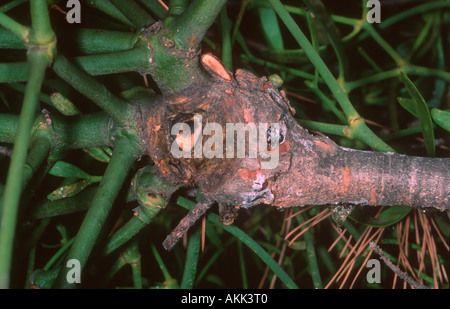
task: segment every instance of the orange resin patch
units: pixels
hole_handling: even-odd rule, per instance
[[[239,169],[238,172],[238,174],[242,180],[256,179],[257,176],[261,174],[259,170],[255,171],[248,170],[244,169]]]
[[[279,153],[281,153],[288,152],[290,148],[289,142],[287,141],[284,142],[284,143],[279,146]]]
[[[188,98],[185,96],[180,96],[175,99],[175,103],[184,103],[188,101]]]
[[[327,144],[321,141],[314,141],[314,142],[318,148],[320,148],[321,151],[327,152],[331,150],[331,147]]]
[[[219,60],[213,55],[210,53],[206,54],[204,54],[201,58],[202,64],[207,67],[217,75],[226,81],[230,82],[233,78],[232,76]]]
[[[158,166],[162,174],[166,176],[170,176],[171,174],[171,173],[166,164],[164,161],[165,160],[159,160],[161,161],[157,162],[157,166]]]
[[[371,190],[370,201],[371,204],[374,205],[375,205],[377,200],[376,199],[376,190],[375,188]]]
[[[345,168],[341,168],[341,170],[343,178],[343,185],[342,189],[345,193],[347,191],[349,186],[350,186],[351,182],[351,176],[350,171],[347,165]]]
[[[251,117],[251,113],[248,109],[244,109],[244,121],[245,119],[246,123],[250,123],[254,122],[253,119],[252,115]]]

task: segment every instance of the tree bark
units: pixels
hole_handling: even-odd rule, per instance
[[[327,137],[313,135],[299,125],[294,116],[294,111],[284,93],[265,77],[259,78],[246,70],[239,70],[233,75],[211,54],[200,56],[200,42],[206,30],[214,19],[210,13],[197,34],[186,29],[179,33],[179,26],[186,22],[184,17],[155,24],[141,34],[141,38],[149,50],[149,71],[163,95],[148,106],[141,106],[141,112],[135,119],[147,154],[153,161],[160,177],[179,185],[199,187],[208,203],[200,203],[181,222],[165,242],[165,248],[170,249],[187,230],[214,202],[235,209],[266,204],[278,207],[287,207],[313,205],[346,205],[430,207],[441,210],[450,209],[450,158],[422,158],[390,153],[351,150],[339,146]],[[349,119],[349,125],[354,126],[363,121],[352,108],[349,113],[357,115]],[[192,10],[202,15],[202,7],[206,2],[197,1]],[[221,6],[218,2],[213,5],[215,12],[219,12]]]
[[[147,152],[155,162],[161,176],[176,182],[191,186],[199,186],[204,194],[218,203],[242,207],[248,207],[264,204],[281,207],[334,204],[345,204],[375,206],[380,205],[388,206],[399,205],[414,207],[431,207],[441,210],[450,209],[450,158],[430,158],[366,151],[359,151],[340,147],[329,138],[313,135],[299,125],[293,116],[293,111],[283,93],[272,83],[265,78],[258,78],[250,72],[239,69],[231,80],[226,76],[216,74],[208,67],[212,76],[209,83],[195,86],[175,95],[163,96],[162,100],[144,112],[146,130],[142,137],[148,146]],[[179,158],[173,156],[173,145],[182,146],[172,131],[174,124],[185,123],[194,131],[195,117],[200,118],[202,131],[207,124],[216,123],[223,129],[221,143],[223,150],[222,158],[218,157],[206,158],[204,147],[201,157],[196,158],[194,142],[190,148],[189,155]],[[278,124],[279,145],[271,148],[263,149],[257,143],[257,157],[251,157],[250,132],[245,141],[245,157],[238,157],[236,140],[234,146],[234,157],[226,158],[227,145],[225,125],[230,124]],[[202,132],[201,139],[203,148],[215,134]],[[258,142],[271,135],[267,132],[258,132]],[[271,168],[264,168],[269,162],[267,156],[276,163]],[[192,133],[189,138],[195,142],[196,134]],[[217,144],[209,150],[214,151]]]

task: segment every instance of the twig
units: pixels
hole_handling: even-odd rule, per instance
[[[181,220],[177,226],[166,238],[163,243],[164,248],[169,251],[170,251],[189,229],[192,225],[193,226],[198,219],[205,214],[205,212],[214,204],[214,200],[204,197],[198,202],[196,206],[192,208],[186,216]]]
[[[385,264],[396,274],[403,280],[409,284],[413,287],[417,289],[431,289],[431,287],[426,286],[417,282],[406,273],[401,270],[390,261],[384,254],[382,250],[375,242],[371,241],[369,245],[374,250],[375,250]]]

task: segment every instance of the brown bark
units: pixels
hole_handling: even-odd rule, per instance
[[[177,226],[165,240],[164,239],[163,245],[167,250],[171,250],[173,247],[182,237],[191,226],[194,225],[198,218],[204,215],[209,208],[213,205],[214,201],[208,198],[203,198],[196,206],[190,210],[188,215],[183,218]]]
[[[359,151],[340,147],[329,138],[313,135],[299,125],[292,115],[293,111],[283,93],[265,78],[258,78],[245,70],[238,70],[232,79],[225,78],[223,73],[215,75],[216,70],[209,67],[208,71],[212,74],[211,82],[188,89],[183,93],[166,96],[143,112],[146,129],[141,138],[147,142],[147,152],[156,164],[161,177],[186,185],[200,187],[205,196],[218,203],[241,207],[248,207],[265,204],[281,207],[334,204],[374,205],[401,205],[413,207],[433,207],[441,210],[450,209],[450,158],[427,158],[368,151]],[[172,127],[177,123],[183,122],[193,127],[194,115],[201,115],[203,129],[207,123],[218,123],[224,129],[227,123],[256,123],[279,123],[280,146],[270,148],[270,141],[267,149],[257,148],[257,158],[250,157],[251,149],[247,140],[245,158],[237,158],[236,143],[234,149],[235,158],[226,158],[226,134],[223,135],[224,158],[193,158],[194,149],[192,145],[191,158],[175,158],[170,151],[174,141],[181,146],[183,140],[171,134]],[[278,155],[278,163],[275,168],[262,168],[268,161],[263,154]],[[210,138],[211,134],[203,137],[203,144]],[[272,136],[268,133],[260,133],[259,137]]]

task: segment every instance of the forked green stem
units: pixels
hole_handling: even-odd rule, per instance
[[[122,1],[124,0],[110,0],[113,5],[125,15],[127,19],[133,23],[135,29],[139,30],[145,27],[147,27],[154,23],[156,20],[140,7],[136,1],[132,0]]]
[[[29,28],[22,25],[3,13],[0,12],[0,26],[2,26],[10,31],[14,34],[24,42],[28,42],[28,38],[30,30]]]
[[[34,117],[35,117],[38,105],[38,98],[43,80],[45,75],[45,71],[49,63],[48,55],[45,50],[37,50],[30,53],[29,57],[30,65],[30,73],[28,81],[19,122],[13,154],[8,172],[7,181],[2,202],[0,228],[0,288],[9,288],[9,283],[15,230],[22,187],[23,179],[23,171],[30,140]]]
[[[24,167],[31,137],[33,122],[38,106],[38,100],[40,91],[45,74],[46,69],[51,61],[53,53],[53,42],[54,35],[49,23],[46,0],[36,0],[31,2],[31,12],[32,22],[33,44],[43,44],[37,48],[33,46],[29,46],[29,55],[30,71],[24,97],[13,153],[9,167],[6,186],[0,207],[1,216],[0,221],[0,288],[8,288],[10,283],[10,275],[13,255],[15,231],[19,212],[19,206],[24,177]],[[12,31],[26,42],[28,39],[28,29],[18,24],[8,17],[1,13],[0,16],[0,24],[6,25]]]
[[[82,270],[86,264],[92,250],[98,239],[102,229],[114,202],[127,175],[131,167],[135,160],[140,154],[135,138],[123,136],[117,140],[111,160],[106,170],[98,190],[75,239],[74,243],[57,278],[55,285],[56,288],[76,288],[76,283],[69,283],[66,277],[69,269],[65,267],[67,261],[74,259],[78,260]]]
[[[276,12],[280,17],[297,42],[303,49],[313,65],[314,65],[335,97],[348,119],[351,129],[353,129],[352,123],[361,118],[356,110],[351,103],[346,94],[333,75],[319,55],[317,53],[297,24],[286,10],[279,0],[269,0]],[[367,139],[368,145],[380,151],[395,151],[374,134],[370,134],[370,138]],[[371,132],[364,122],[358,123],[358,133],[364,132],[365,133]]]
[[[57,75],[58,75],[81,93],[90,99],[96,104],[110,115],[117,123],[122,124],[128,123],[131,119],[133,115],[133,110],[127,102],[116,97],[103,85],[73,64],[67,60],[64,56],[58,55],[54,62],[53,68]]]
[[[152,14],[152,15],[160,20],[163,20],[168,15],[168,11],[159,1],[151,0],[138,0],[141,5],[149,10]]]

